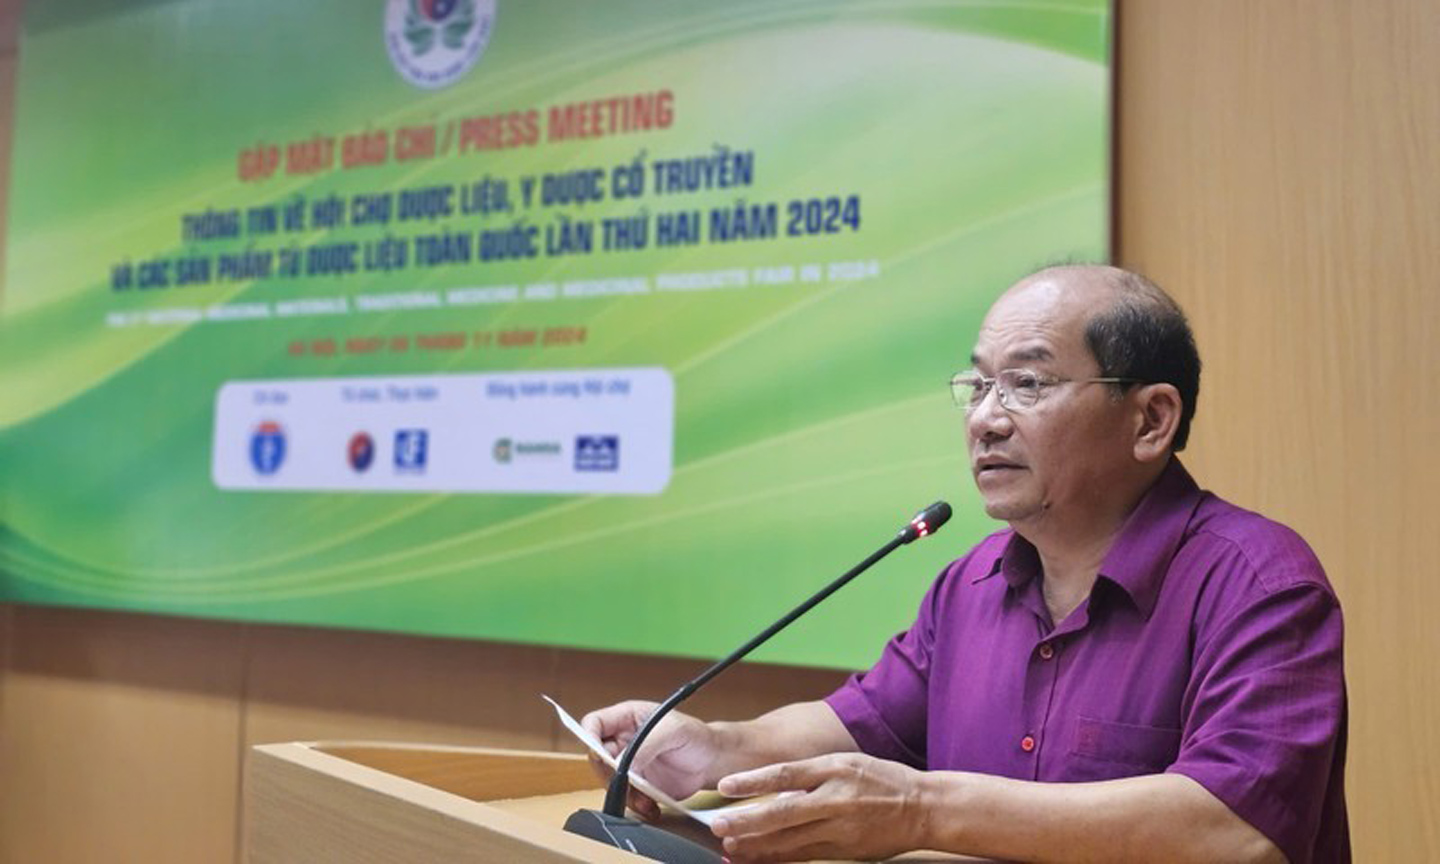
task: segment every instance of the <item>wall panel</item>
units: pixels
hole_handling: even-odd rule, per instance
[[[3,679],[3,727],[0,731],[0,776],[5,786],[0,811],[0,861],[231,861],[239,790],[241,646],[239,626],[139,616],[15,606],[12,614],[9,665]]]
[[[302,739],[353,738],[499,746],[526,749],[552,749],[557,729],[539,694],[553,676],[555,649],[345,631],[249,627],[245,705],[245,741],[249,744]]]
[[[1432,380],[1440,367],[1440,299],[1434,289],[1440,254],[1440,6],[1416,0],[1366,2],[1287,0],[1247,3],[1154,0],[1124,4],[1120,21],[1118,258],[1147,272],[1178,295],[1193,318],[1206,368],[1190,461],[1198,476],[1218,492],[1288,523],[1309,539],[1325,564],[1345,606],[1351,707],[1350,802],[1357,861],[1415,861],[1440,859],[1440,747],[1432,720],[1440,711],[1440,672],[1426,659],[1440,653],[1440,635],[1430,622],[1440,603],[1440,534],[1433,526],[1440,463],[1432,444],[1440,435],[1440,399]]]

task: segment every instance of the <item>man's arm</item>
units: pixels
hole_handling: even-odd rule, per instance
[[[723,779],[719,787],[724,794],[743,795],[801,791],[719,820],[714,827],[732,861],[808,860],[818,858],[881,858],[912,849],[930,849],[1009,860],[1047,862],[1284,862],[1286,858],[1272,842],[1190,778],[1174,773],[1091,783],[1036,783],[962,772],[924,772],[854,753],[763,768]]]
[[[829,754],[858,752],[858,746],[850,733],[829,706],[819,700],[783,706],[750,721],[732,722],[716,721],[709,724],[719,743],[719,757],[713,766],[716,773],[707,778],[707,788],[712,788],[722,777],[761,766],[810,758]]]

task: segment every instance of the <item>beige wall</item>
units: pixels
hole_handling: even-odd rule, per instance
[[[1345,607],[1351,715],[1349,795],[1357,861],[1440,861],[1440,737],[1434,732],[1440,712],[1440,634],[1430,620],[1440,609],[1440,510],[1433,503],[1440,481],[1440,292],[1440,5],[1430,0],[1179,0],[1124,3],[1120,48],[1118,258],[1171,285],[1194,320],[1206,367],[1190,463],[1219,492],[1289,523],[1310,540],[1328,569]]]
[[[1440,487],[1440,461],[1427,446],[1440,435],[1440,303],[1433,282],[1440,258],[1440,5],[1424,0],[1119,0],[1116,256],[1169,286],[1192,313],[1208,369],[1189,463],[1208,486],[1295,525],[1317,547],[1346,606],[1352,714],[1349,782],[1357,861],[1440,861],[1440,738],[1432,730],[1440,709],[1440,637],[1426,619],[1440,607],[1440,534],[1429,492]],[[323,737],[395,738],[542,748],[568,747],[534,695],[543,690],[578,708],[629,695],[663,693],[697,666],[693,663],[566,650],[0,605],[0,861],[227,861],[239,858],[241,757],[251,742]],[[840,679],[836,672],[744,666],[697,700],[697,712],[735,717],[825,692]],[[0,16],[0,86],[13,71],[13,31]]]

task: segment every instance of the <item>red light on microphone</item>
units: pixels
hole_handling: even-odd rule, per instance
[[[943,501],[937,501],[929,507],[916,514],[896,536],[900,543],[909,543],[934,533],[945,524],[951,515],[951,509],[948,504]]]

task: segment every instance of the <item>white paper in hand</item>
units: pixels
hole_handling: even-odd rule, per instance
[[[733,812],[740,807],[724,807],[712,809],[690,809],[662,791],[645,779],[632,769],[628,774],[629,780],[633,786],[659,803],[684,814],[708,826],[719,815],[724,812]],[[554,700],[547,695],[542,694],[542,698],[552,705],[563,725],[592,752],[613,769],[618,768],[618,763],[595,737]]]

